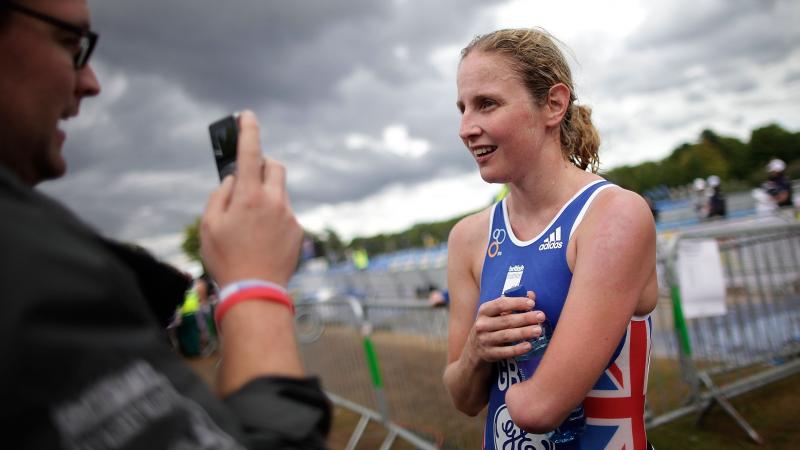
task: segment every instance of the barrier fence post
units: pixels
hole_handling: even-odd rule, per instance
[[[359,300],[351,296],[347,296],[346,301],[352,310],[357,321],[360,326],[360,333],[366,361],[369,370],[375,396],[381,417],[384,422],[389,422],[389,417],[388,404],[383,387],[381,374],[377,356],[370,336],[372,333],[372,326],[364,307]]]
[[[700,393],[700,388],[692,357],[692,347],[681,302],[680,287],[677,274],[678,256],[678,250],[681,239],[680,234],[672,239],[668,247],[667,268],[667,274],[669,281],[672,306],[674,329],[678,343],[679,353],[678,351],[682,376],[689,386],[690,390],[690,396],[686,403],[693,403],[699,399]]]
[[[388,405],[384,391],[380,368],[376,352],[370,336],[372,327],[367,321],[361,327],[364,351],[379,409],[381,416],[384,421],[389,421]]]
[[[685,320],[682,309],[679,287],[676,283],[671,286],[671,295],[673,310],[673,315],[675,330],[679,340],[682,352],[688,357],[692,357],[692,351]]]

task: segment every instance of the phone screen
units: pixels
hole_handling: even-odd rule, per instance
[[[226,176],[235,172],[236,167],[235,163],[237,150],[238,128],[236,114],[225,117],[215,122],[209,126],[210,137],[212,142],[212,146],[220,181]]]

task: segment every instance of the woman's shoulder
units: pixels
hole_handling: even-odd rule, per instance
[[[586,221],[597,224],[605,229],[619,225],[621,229],[630,229],[631,227],[646,230],[656,228],[652,212],[646,200],[637,193],[612,184],[608,189],[601,191],[597,196],[586,215]]]
[[[488,240],[489,224],[494,204],[482,210],[466,216],[461,219],[455,224],[450,232],[449,239],[449,247],[452,248],[465,246],[470,247],[484,241]]]
[[[628,210],[632,209],[634,210],[649,211],[650,210],[646,200],[639,194],[633,191],[628,190],[615,184],[610,184],[611,189],[606,189],[603,195],[599,196],[598,200],[608,206]]]

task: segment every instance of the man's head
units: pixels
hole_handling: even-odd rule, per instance
[[[88,64],[76,68],[81,59],[79,55],[94,38],[88,39],[89,11],[85,0],[0,0],[0,53],[5,59],[0,72],[0,164],[15,173],[27,184],[34,185],[44,180],[59,177],[65,173],[66,165],[60,152],[66,135],[59,127],[60,121],[77,115],[82,97],[98,95],[100,87],[93,71]]]

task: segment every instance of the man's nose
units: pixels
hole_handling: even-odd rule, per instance
[[[99,94],[101,90],[100,84],[92,67],[88,64],[78,72],[78,83],[76,91],[78,91],[75,93],[81,97],[86,97],[95,96]]]

